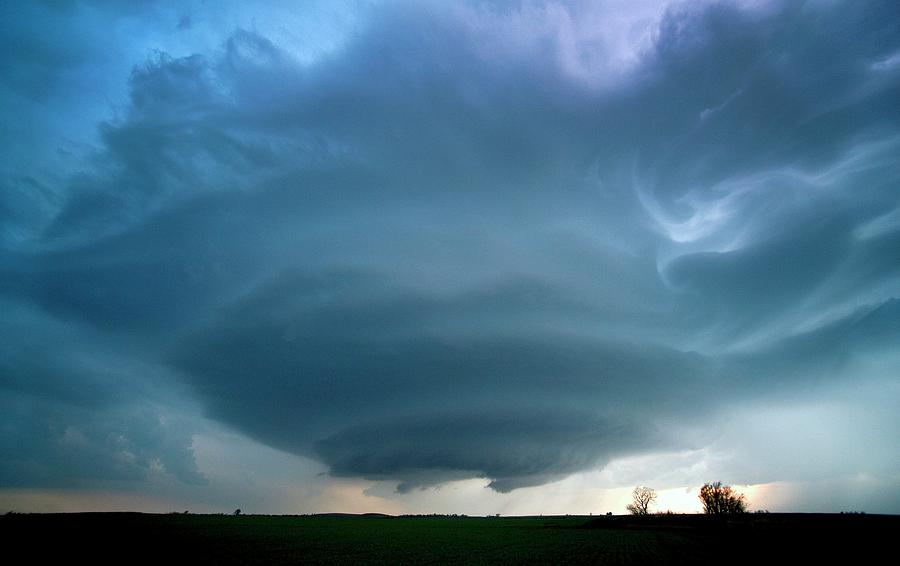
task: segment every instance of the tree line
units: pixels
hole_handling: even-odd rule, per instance
[[[731,486],[723,485],[720,481],[703,484],[698,495],[703,506],[704,513],[714,515],[744,513],[748,510],[745,495],[736,493]],[[632,493],[632,502],[625,507],[632,515],[650,515],[650,506],[658,498],[655,489],[644,486],[637,486]]]

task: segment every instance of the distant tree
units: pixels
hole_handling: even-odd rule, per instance
[[[699,495],[704,508],[704,512],[708,514],[723,514],[744,513],[747,511],[747,507],[744,495],[735,493],[730,486],[724,485],[720,482],[706,483],[701,487]]]
[[[656,500],[657,495],[654,489],[648,487],[640,486],[634,489],[632,493],[633,502],[625,507],[627,510],[634,515],[649,515],[649,507],[652,502]]]
[[[239,508],[233,512],[234,517],[235,516],[237,516],[241,515],[241,509]]]

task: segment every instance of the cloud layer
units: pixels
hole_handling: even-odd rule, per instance
[[[709,446],[733,407],[790,403],[861,382],[895,396],[900,344],[900,152],[900,15],[893,2],[649,5],[625,14],[587,4],[396,4],[360,8],[352,33],[308,58],[287,41],[250,28],[227,29],[217,47],[180,57],[159,50],[132,68],[124,107],[99,125],[95,144],[74,157],[78,167],[41,175],[39,154],[5,163],[0,206],[0,298],[5,308],[0,381],[0,485],[59,485],[169,473],[186,482],[203,482],[191,454],[189,416],[194,408],[262,443],[319,460],[335,475],[397,481],[401,490],[481,476],[501,493],[602,467],[615,458]],[[49,56],[36,60],[13,56],[3,95],[40,103],[37,77],[79,64]],[[859,457],[859,471],[878,469],[893,452]],[[188,34],[196,18],[181,14],[177,28]],[[755,481],[784,480],[777,465]]]

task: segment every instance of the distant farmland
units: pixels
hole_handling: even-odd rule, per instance
[[[578,563],[619,564],[776,563],[791,560],[850,560],[856,563],[887,551],[900,532],[900,516],[751,514],[726,518],[693,515],[637,517],[400,517],[345,515],[281,516],[99,513],[95,514],[10,514],[0,518],[0,528],[7,556],[22,552],[29,562],[87,559],[92,563],[171,562],[175,560],[203,564],[336,564],[509,563],[567,564]]]

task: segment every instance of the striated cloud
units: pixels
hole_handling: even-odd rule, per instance
[[[218,29],[216,48],[155,50],[134,63],[121,106],[98,126],[92,143],[76,152],[77,167],[41,173],[41,155],[4,162],[0,207],[0,301],[7,306],[0,363],[0,484],[67,485],[108,479],[134,481],[161,470],[187,483],[203,481],[191,451],[190,407],[265,444],[323,462],[333,475],[397,481],[400,492],[462,478],[483,477],[500,493],[554,481],[622,457],[710,446],[731,407],[781,403],[815,389],[817,400],[853,382],[895,384],[898,367],[900,263],[900,116],[899,17],[893,2],[642,3],[631,12],[584,3],[508,3],[498,5],[418,3],[360,6],[349,33],[311,51],[286,35],[248,26]],[[33,59],[7,53],[3,96],[22,104],[46,104],[45,73],[64,88],[90,93],[66,77],[97,57],[90,41],[70,52],[27,31],[7,41],[41,44]],[[153,11],[174,35],[211,30],[201,13]],[[754,481],[779,481],[763,464],[754,467]]]

